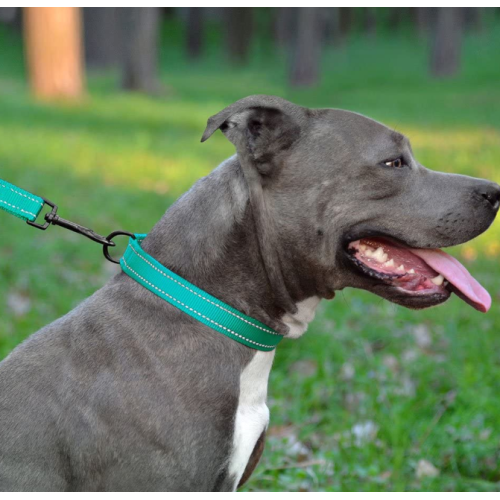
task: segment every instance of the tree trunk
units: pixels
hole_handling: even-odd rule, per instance
[[[14,21],[16,16],[16,11],[17,7],[0,7],[0,22],[10,23]]]
[[[138,91],[155,94],[162,90],[158,78],[158,44],[160,13],[159,8],[153,7],[133,8],[124,8],[120,10],[121,23],[123,31],[123,64],[122,87],[127,90]]]
[[[188,9],[186,26],[187,34],[187,54],[190,59],[197,59],[201,56],[203,40],[203,31],[204,9],[200,7],[189,7]]]
[[[340,7],[322,7],[323,29],[323,38],[327,44],[331,44],[336,45],[340,44],[341,40],[340,17]]]
[[[425,7],[418,7],[414,8],[413,7],[415,25],[417,30],[418,36],[421,38],[426,38],[431,28],[433,15],[433,8]]]
[[[467,30],[475,31],[479,33],[484,32],[484,21],[483,16],[485,8],[479,7],[468,7],[463,9],[464,11],[464,23]]]
[[[253,28],[253,19],[252,8],[230,7],[226,9],[227,35],[227,45],[230,62],[237,65],[243,65],[248,59]]]
[[[370,7],[363,7],[363,27],[366,34],[370,37],[375,38],[377,29],[377,21],[375,12],[374,8]]]
[[[284,49],[288,47],[292,39],[294,10],[293,8],[285,7],[276,8],[274,31],[275,35],[275,40],[278,46],[282,49]]]
[[[409,24],[415,21],[415,17],[417,8],[411,7],[393,7],[385,10],[388,10],[388,21],[391,31],[395,29],[398,30],[403,29]]]
[[[319,77],[321,50],[322,31],[321,14],[321,8],[296,8],[297,14],[294,45],[293,49],[290,76],[290,82],[293,87],[309,87],[318,83]]]
[[[85,7],[83,9],[85,52],[85,59],[88,66],[92,68],[101,69],[106,69],[118,66],[121,59],[120,46],[121,48],[121,41],[118,16],[118,8],[114,7],[107,8],[97,7]]]
[[[32,92],[37,98],[50,100],[56,98],[78,99],[82,96],[84,89],[82,55],[81,12],[79,8],[73,7],[30,7],[25,10],[24,21],[24,29],[27,64]]]
[[[338,7],[339,13],[339,20],[340,38],[342,43],[345,41],[352,29],[353,19],[353,9],[348,7]]]
[[[462,8],[438,8],[435,31],[435,37],[431,55],[431,72],[434,77],[449,77],[455,75],[459,69],[463,26]]]

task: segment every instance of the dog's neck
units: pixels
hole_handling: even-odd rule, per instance
[[[287,309],[279,299],[282,290],[277,291],[268,270],[277,262],[265,263],[266,255],[258,236],[256,216],[252,207],[248,187],[237,158],[233,156],[222,164],[208,176],[199,181],[171,207],[149,234],[143,245],[144,249],[164,265],[206,291],[246,314],[260,320],[285,335],[296,337],[303,333],[313,315],[313,310],[319,299],[313,300],[314,308],[310,298],[314,293],[301,291],[299,279],[295,279],[292,269],[278,269],[286,278],[286,292],[290,294],[292,305],[299,304],[294,310]],[[276,242],[276,256],[281,265],[284,259],[280,259],[278,242]]]

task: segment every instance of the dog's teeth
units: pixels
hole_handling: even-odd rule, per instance
[[[385,267],[394,267],[395,263],[394,265],[394,261],[395,260],[391,259],[385,263],[384,266]]]
[[[410,275],[411,274],[415,274],[415,270],[413,268],[408,271]]]
[[[367,250],[367,246],[365,244],[361,244],[360,243],[359,248],[361,252],[365,252]]]
[[[372,255],[373,258],[379,262],[382,263],[386,262],[388,257],[387,254],[385,254],[382,248],[383,247],[378,247]]]
[[[367,248],[365,252],[366,256],[369,257],[373,257],[374,252],[371,249]]]
[[[405,272],[405,269],[403,265],[400,265],[397,269],[397,271],[404,272]]]
[[[440,286],[442,285],[444,281],[444,277],[440,274],[434,278],[431,279],[431,282],[438,286]]]

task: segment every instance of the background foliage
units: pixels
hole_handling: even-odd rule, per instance
[[[79,103],[38,104],[30,98],[25,77],[21,36],[17,30],[0,25],[0,177],[59,203],[61,215],[105,233],[118,228],[146,233],[178,195],[234,151],[220,133],[203,145],[199,143],[207,118],[238,98],[255,93],[276,94],[303,105],[344,108],[363,113],[396,128],[410,137],[417,159],[430,168],[484,177],[500,182],[500,29],[494,22],[483,33],[469,33],[464,40],[461,72],[451,80],[433,80],[428,74],[428,42],[403,27],[378,31],[376,40],[356,29],[343,46],[323,50],[321,80],[315,88],[292,90],[287,83],[286,55],[274,47],[264,33],[255,39],[248,63],[240,68],[227,64],[218,26],[208,26],[204,55],[195,63],[186,59],[182,49],[186,25],[174,17],[162,23],[160,79],[167,90],[159,97],[116,91],[118,75],[110,72],[88,76],[88,96]],[[500,490],[500,407],[498,400],[500,373],[500,222],[496,222],[486,234],[453,251],[494,296],[492,310],[483,316],[454,297],[442,307],[420,312],[409,311],[363,292],[348,289],[321,306],[314,323],[302,339],[280,343],[269,387],[271,422],[265,455],[245,490]],[[42,233],[0,213],[0,358],[40,327],[66,313],[105,282],[117,269],[104,261],[97,246],[57,227]]]

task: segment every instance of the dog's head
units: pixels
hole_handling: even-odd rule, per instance
[[[316,294],[327,297],[333,291],[349,286],[368,290],[394,302],[412,308],[428,307],[444,302],[453,292],[477,309],[486,311],[492,302],[487,293],[456,260],[439,249],[468,241],[485,231],[494,220],[500,204],[500,185],[484,180],[428,170],[415,160],[408,138],[375,121],[355,113],[333,109],[307,109],[273,96],[251,96],[235,103],[209,119],[202,142],[219,128],[236,147],[239,157],[253,172],[252,181],[259,184],[275,229],[276,244],[290,261],[297,280]]]

